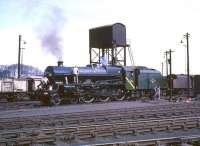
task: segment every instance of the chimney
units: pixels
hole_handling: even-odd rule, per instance
[[[57,64],[58,62],[58,67],[62,67],[63,65],[63,61],[58,61]]]

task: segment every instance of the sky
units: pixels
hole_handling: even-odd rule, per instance
[[[193,74],[200,74],[199,60],[200,36],[200,1],[198,0],[0,0],[0,64],[12,64],[17,63],[18,55],[18,36],[22,34],[22,42],[26,42],[26,44],[22,43],[23,53],[23,63],[37,67],[43,70],[49,65],[56,65],[59,59],[63,60],[65,66],[84,66],[89,64],[89,29],[95,27],[112,24],[119,22],[126,26],[127,38],[130,42],[133,53],[135,65],[145,66],[157,69],[161,71],[161,63],[164,62],[164,52],[170,49],[174,51],[172,54],[172,73],[186,73],[186,42],[183,36],[186,32],[190,33],[189,43],[190,57],[190,72]],[[183,40],[183,45],[179,42]]]

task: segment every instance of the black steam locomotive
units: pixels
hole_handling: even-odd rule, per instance
[[[59,61],[58,66],[48,66],[45,71],[44,74],[47,80],[43,89],[45,89],[44,94],[40,99],[44,104],[50,104],[57,105],[62,102],[68,102],[74,104],[79,102],[86,103],[90,103],[98,101],[101,102],[106,102],[112,100],[120,101],[123,100],[137,99],[143,97],[150,97],[154,96],[154,87],[161,87],[162,92],[166,92],[167,88],[167,78],[163,77],[159,71],[145,67],[120,66],[114,65],[109,65],[105,66],[97,64],[93,65],[89,65],[85,67],[64,67],[61,61],[60,63]]]
[[[68,101],[71,103],[76,103],[80,102],[89,103],[96,101],[106,102],[110,100],[124,100],[127,96],[129,94],[133,91],[134,87],[133,81],[134,79],[134,71],[132,67],[112,66],[89,65],[85,67],[64,67],[60,61],[58,66],[48,66],[45,71],[45,76],[48,80],[46,84],[46,93],[44,92],[48,97],[43,96],[42,103],[55,104],[60,104],[61,101]]]

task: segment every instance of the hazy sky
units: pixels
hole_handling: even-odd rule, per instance
[[[135,64],[155,68],[161,71],[161,64],[164,60],[164,51],[171,49],[175,51],[172,56],[173,68],[173,73],[185,73],[185,68],[186,48],[180,42],[186,32],[191,33],[190,42],[190,65],[191,73],[200,74],[199,58],[200,52],[200,4],[200,0],[0,0],[0,64],[10,64],[17,63],[18,47],[18,35],[21,34],[23,39],[28,43],[23,45],[23,62],[26,64],[36,66],[43,70],[48,65],[56,65],[58,58],[56,57],[61,55],[66,66],[76,65],[81,66],[89,63],[89,29],[95,27],[119,22],[126,25],[127,37],[131,42],[131,47],[133,51]],[[50,51],[48,48],[52,48]]]

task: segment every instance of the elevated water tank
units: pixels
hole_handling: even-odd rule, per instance
[[[120,23],[116,23],[112,25],[109,25],[93,28],[89,30],[89,42],[90,48],[106,48],[121,47],[125,47],[126,45],[126,28],[124,24]]]

